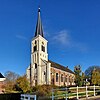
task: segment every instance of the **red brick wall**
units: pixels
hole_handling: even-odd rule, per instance
[[[66,86],[70,85],[74,85],[73,81],[74,83],[74,75],[68,72],[66,72],[62,70],[51,67],[51,84],[53,84],[58,86],[62,86],[66,85]],[[58,73],[58,82],[56,82],[56,73]],[[61,82],[61,75],[63,75],[63,82]],[[66,77],[67,79],[69,81],[66,81]]]
[[[0,81],[0,93],[3,93],[4,90],[5,92],[4,85],[5,84],[4,81]]]

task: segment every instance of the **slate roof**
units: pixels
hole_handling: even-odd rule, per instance
[[[43,32],[41,19],[40,12],[40,8],[38,8],[38,16],[36,28],[35,37],[39,35],[41,35],[43,38]]]
[[[50,60],[48,61],[51,63],[51,67],[52,67],[65,71],[70,73],[75,74],[75,73],[66,67],[64,67],[64,66],[54,62]]]
[[[5,78],[1,73],[0,74],[0,78]]]

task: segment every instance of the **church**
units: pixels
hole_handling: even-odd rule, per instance
[[[47,51],[48,42],[45,38],[44,35],[42,25],[40,13],[40,8],[38,8],[38,16],[37,21],[35,34],[31,42],[31,62],[29,66],[26,70],[26,74],[27,78],[29,81],[31,86],[42,85],[44,84],[60,86],[70,86],[75,85],[74,80],[75,80],[75,76],[74,72],[69,69],[69,68],[59,64],[55,62],[48,59],[48,49]]]

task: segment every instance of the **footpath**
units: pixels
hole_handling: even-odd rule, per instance
[[[78,100],[100,100],[100,96],[97,96],[93,97],[88,97],[87,99],[85,98],[81,98]]]
[[[79,100],[100,100],[100,96],[94,96],[96,97],[92,96],[94,97],[82,98],[77,99]],[[70,99],[72,98],[68,99],[69,100],[78,100],[75,98]],[[60,100],[64,100],[66,99],[62,99]]]

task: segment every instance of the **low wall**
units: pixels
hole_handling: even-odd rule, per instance
[[[0,94],[0,100],[20,100],[20,95],[22,94],[18,93],[12,93],[10,94]]]

